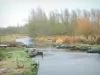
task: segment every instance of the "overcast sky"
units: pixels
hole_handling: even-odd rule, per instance
[[[100,0],[0,0],[0,27],[15,26],[17,26],[17,22],[18,23],[22,25],[25,23],[27,18],[28,18],[29,14],[30,13],[32,9],[37,9],[35,8],[40,7],[45,10],[46,13],[48,13],[52,10],[58,9],[59,10],[67,8],[70,10],[79,8],[80,9],[88,9],[88,10],[92,8],[100,8]]]

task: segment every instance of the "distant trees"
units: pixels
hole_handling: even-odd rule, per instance
[[[14,34],[18,32],[17,27],[8,27],[6,28],[0,28],[0,33],[1,35]]]
[[[33,10],[31,13],[30,18],[27,25],[28,25],[28,27],[30,35],[57,35],[64,34],[73,36],[74,35],[84,35],[87,39],[89,35],[90,37],[90,35],[93,36],[100,32],[99,30],[100,28],[100,10],[91,9],[91,11],[85,10],[73,10],[69,12],[68,9],[64,9],[66,10],[60,12],[56,10],[49,13],[49,15],[46,15],[46,14],[41,8],[37,8],[37,10]]]
[[[46,15],[42,9],[38,8],[37,7],[37,11],[34,11],[34,9],[31,13],[29,20],[28,26],[29,30],[29,34],[31,35],[35,35],[33,36],[37,35],[41,35],[45,33],[45,35],[48,31],[46,30],[48,30],[47,26],[48,24],[48,20]]]
[[[58,10],[52,11],[47,15],[41,8],[37,8],[37,10],[34,10],[31,12],[29,20],[27,24],[29,33],[31,36],[42,35],[63,35],[78,36],[76,35],[81,36],[81,35],[85,37],[86,37],[87,40],[90,40],[94,42],[94,40],[96,40],[100,34],[99,35],[100,31],[100,10],[94,9],[89,10],[91,11],[87,10],[81,10],[79,9],[70,11],[67,9],[64,10],[59,12]]]
[[[9,27],[5,29],[0,29],[0,33],[5,33],[3,34],[10,33],[26,33],[30,35],[30,36],[45,35],[43,36],[50,35],[66,35],[75,36],[80,35],[78,36],[82,35],[86,37],[88,40],[90,35],[91,36],[91,40],[97,39],[97,36],[100,35],[100,10],[96,9],[91,9],[90,11],[88,10],[81,10],[79,9],[70,11],[67,9],[66,9],[62,11],[54,10],[56,11],[52,11],[47,15],[40,7],[35,10],[33,9],[29,17],[28,22],[28,23],[24,25],[26,26],[22,26],[18,28],[19,27]]]
[[[19,27],[13,27],[13,26],[5,28],[0,28],[0,36],[8,35],[13,34],[28,34],[28,26],[26,25],[24,26],[19,26],[21,27],[17,26]]]

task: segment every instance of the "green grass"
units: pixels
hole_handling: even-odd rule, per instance
[[[29,66],[31,61],[32,60],[30,60],[26,58],[27,54],[27,52],[26,54],[24,48],[15,48],[15,50],[11,51],[13,50],[8,50],[8,53],[12,53],[12,58],[11,59],[7,59],[6,62],[9,64],[4,67],[12,68],[16,68],[16,60],[18,57],[19,62],[20,60],[22,64],[23,63],[25,66]]]
[[[94,47],[100,47],[100,45],[96,45],[84,44],[75,44],[73,45],[79,46],[83,46]]]
[[[28,71],[20,72],[6,73],[5,75],[33,75],[33,73],[31,71],[27,70]]]
[[[26,69],[23,71],[26,71],[30,69],[31,67],[31,65],[33,61],[32,62],[31,58],[27,58],[28,54],[25,52],[26,48],[10,48],[6,49],[4,48],[0,48],[0,51],[8,53],[11,53],[12,54],[12,58],[4,60],[3,61],[7,64],[2,66],[4,68],[8,68],[9,70],[13,70],[11,69],[16,70],[17,68],[17,63],[16,59],[18,58],[19,62],[20,62],[22,65],[23,63],[25,68],[26,66],[27,70]],[[23,70],[20,72],[14,72],[3,74],[6,75],[22,75]],[[4,50],[3,51],[3,49],[4,49]]]
[[[17,73],[7,73],[4,75],[22,75],[22,71],[21,73],[19,72],[15,72]]]

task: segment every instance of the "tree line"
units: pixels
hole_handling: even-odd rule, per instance
[[[99,28],[100,30],[100,10],[98,9],[84,10],[86,9],[82,10],[78,10],[80,9],[74,10],[68,11],[70,10],[66,9],[60,12],[56,10],[57,11],[51,11],[48,16],[41,8],[37,8],[37,10],[32,10],[32,11],[29,17],[28,22],[26,25],[28,28],[29,33],[31,36],[42,35],[68,35],[72,36],[77,35],[85,35],[83,36],[88,37],[90,35],[96,37],[94,36],[99,35],[100,31]]]
[[[29,16],[27,23],[23,26],[19,27],[12,27],[4,28],[0,28],[0,34],[4,34],[19,33],[23,34],[24,33],[31,35],[29,36],[45,35],[43,36],[50,35],[61,35],[78,36],[82,35],[85,36],[87,39],[88,37],[89,36],[93,36],[91,37],[96,38],[96,36],[100,34],[100,10],[98,9],[84,10],[86,9],[82,10],[78,9],[76,10],[72,10],[70,11],[67,9],[61,11],[55,10],[56,11],[51,11],[49,14],[45,13],[45,11],[40,8],[38,8],[35,10],[33,9]]]

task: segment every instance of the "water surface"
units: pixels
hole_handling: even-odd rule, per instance
[[[38,57],[33,58],[33,60],[39,61],[40,65],[39,68],[38,75],[100,75],[100,55],[98,54],[94,54],[79,52],[71,52],[67,49],[58,49],[50,47],[53,45],[49,45],[49,46],[45,48],[41,48],[37,47],[37,50],[42,51],[44,52],[44,56],[42,60],[41,56],[36,56]],[[27,37],[23,39],[18,39],[15,41],[20,41],[25,43],[26,44],[34,43],[35,45],[36,41],[35,43],[31,41],[30,42],[31,38],[29,37]],[[42,43],[37,43],[40,44]]]

